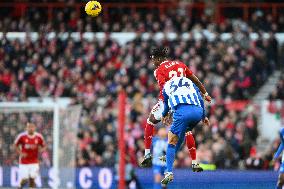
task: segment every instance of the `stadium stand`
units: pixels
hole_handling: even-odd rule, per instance
[[[258,156],[255,146],[258,135],[257,126],[257,111],[253,110],[241,112],[237,109],[227,108],[225,104],[233,100],[248,100],[266,80],[278,64],[278,43],[273,33],[284,30],[284,15],[280,15],[277,20],[271,20],[271,14],[252,14],[249,22],[228,19],[219,25],[212,23],[208,17],[204,15],[199,19],[191,20],[180,15],[176,12],[166,12],[163,16],[154,11],[139,11],[130,15],[119,9],[110,12],[112,25],[107,22],[100,17],[95,20],[77,15],[68,8],[56,10],[53,14],[56,19],[48,22],[45,12],[31,9],[20,19],[6,17],[0,20],[0,31],[35,31],[40,32],[40,37],[36,41],[26,38],[23,42],[18,40],[12,41],[4,36],[0,43],[0,101],[26,101],[28,97],[60,97],[65,96],[72,97],[75,103],[83,103],[84,109],[81,117],[77,158],[77,166],[111,166],[115,165],[116,141],[116,91],[125,87],[130,103],[127,110],[129,114],[126,127],[127,146],[130,162],[136,167],[143,156],[143,128],[150,108],[155,103],[158,92],[158,87],[153,75],[153,65],[148,63],[149,51],[153,46],[163,45],[170,47],[170,58],[183,60],[204,83],[215,102],[209,109],[209,116],[212,124],[210,128],[202,127],[196,128],[195,135],[198,147],[198,158],[205,163],[214,163],[219,168],[251,168],[248,161],[247,166],[241,165],[241,161]],[[120,45],[117,41],[108,37],[101,41],[97,40],[89,41],[84,40],[76,41],[70,38],[63,40],[57,37],[49,41],[44,34],[49,31],[64,32],[82,31],[125,32],[137,32],[138,36],[133,40],[124,45]],[[165,39],[160,43],[150,40],[143,40],[138,34],[144,32],[173,32],[198,31],[204,29],[209,29],[217,35],[224,32],[234,33],[236,37],[224,42],[219,38],[210,41],[205,38],[198,40],[191,38],[186,41],[178,39],[172,41]],[[190,166],[187,149],[182,149],[178,155],[178,167]],[[247,35],[252,32],[269,32],[268,37],[252,40]],[[272,98],[283,98],[283,79],[279,84],[279,91],[272,94]],[[267,163],[263,163],[258,169],[268,168]],[[8,166],[16,162],[10,161],[5,161]],[[260,157],[265,161],[272,157]],[[14,135],[19,131],[15,131],[9,135]]]

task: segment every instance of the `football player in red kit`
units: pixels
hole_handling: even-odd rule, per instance
[[[149,116],[146,123],[144,136],[145,152],[144,158],[140,165],[143,167],[147,167],[151,166],[152,158],[150,150],[152,142],[153,130],[155,125],[160,121],[162,117],[162,113],[164,109],[162,91],[165,83],[173,77],[175,76],[182,77],[186,77],[190,79],[199,89],[202,93],[205,100],[211,103],[211,98],[208,94],[204,86],[199,80],[192,72],[183,62],[179,61],[172,61],[167,59],[167,49],[163,48],[158,48],[153,50],[150,58],[152,62],[156,68],[154,72],[154,75],[159,85],[160,90],[159,99],[158,103],[153,107]],[[186,133],[186,144],[188,148],[190,155],[192,159],[192,170],[195,172],[199,172],[204,170],[197,164],[196,155],[195,139],[190,131]]]
[[[23,188],[25,184],[29,182],[29,186],[33,188],[37,187],[36,186],[35,181],[36,178],[39,174],[39,161],[38,157],[40,152],[44,151],[46,147],[43,137],[43,136],[35,131],[36,127],[34,123],[28,122],[26,125],[26,131],[19,134],[16,139],[14,143],[15,147],[16,150],[19,155],[19,164],[20,184],[20,188]]]

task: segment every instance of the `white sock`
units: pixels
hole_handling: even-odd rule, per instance
[[[150,153],[150,149],[145,149],[145,156]]]
[[[197,160],[192,160],[192,164],[197,164]]]

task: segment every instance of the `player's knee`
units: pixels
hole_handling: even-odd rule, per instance
[[[36,187],[35,180],[34,178],[29,178],[29,181],[30,187]]]
[[[168,138],[168,142],[169,144],[176,145],[178,141],[178,136],[170,132],[169,131]]]
[[[153,113],[150,113],[148,120],[148,121],[154,125],[160,122],[159,121],[159,120],[156,119]]]
[[[154,124],[150,119],[149,117],[147,120],[147,124],[148,124],[154,127],[155,126],[155,122]]]
[[[23,187],[28,181],[28,179],[22,179],[20,183],[20,186]]]

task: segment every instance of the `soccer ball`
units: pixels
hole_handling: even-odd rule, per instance
[[[102,9],[102,8],[101,4],[97,1],[89,1],[85,6],[85,12],[90,16],[95,17],[99,15]]]

